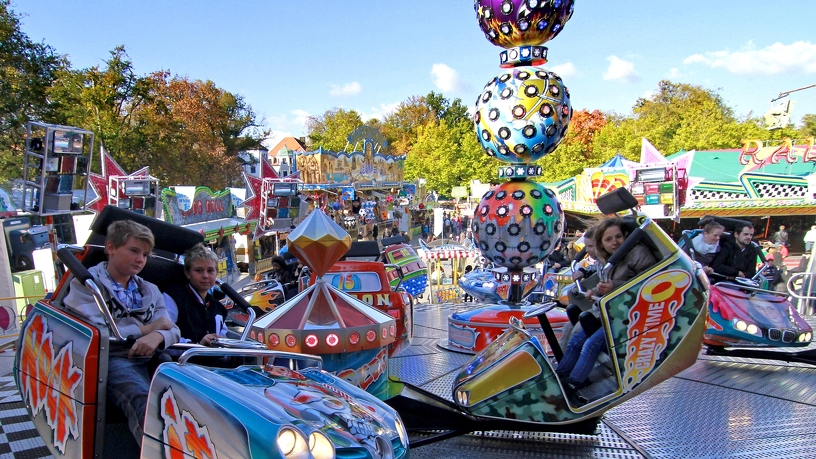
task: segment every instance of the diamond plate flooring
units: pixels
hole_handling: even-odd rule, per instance
[[[641,458],[735,458],[816,457],[816,368],[808,365],[755,359],[702,355],[690,368],[643,394],[605,413],[595,435],[577,435],[558,433],[530,433],[506,431],[476,432],[410,450],[411,458],[605,458],[618,459]],[[418,304],[415,309],[413,345],[390,362],[390,372],[401,379],[448,399],[457,370],[470,359],[470,355],[447,351],[436,344],[447,337],[447,316],[467,306]],[[0,459],[51,457],[27,417],[10,375],[11,352],[0,354],[0,399]],[[816,325],[814,317],[807,317],[811,325]]]

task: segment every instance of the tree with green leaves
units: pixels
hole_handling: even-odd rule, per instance
[[[484,153],[478,142],[473,125],[462,123],[452,127],[444,119],[419,126],[416,140],[407,158],[405,168],[405,178],[408,182],[424,177],[429,189],[436,190],[443,194],[449,194],[453,186],[468,185],[473,178],[488,182],[495,179],[498,163]]]
[[[204,185],[214,189],[241,185],[241,163],[238,152],[259,146],[265,134],[252,109],[243,98],[219,88],[211,81],[202,81],[170,76],[169,72],[156,72],[148,76],[136,75],[124,47],[116,47],[104,65],[80,70],[62,70],[48,94],[53,111],[61,123],[94,130],[100,145],[128,172],[150,165],[152,174],[168,186],[185,184]]]
[[[590,112],[586,110],[574,111],[569,128],[566,136],[556,150],[537,162],[542,166],[543,173],[539,181],[553,182],[577,175],[586,167],[591,166],[604,161],[595,152],[593,147],[595,137],[607,123],[606,116],[598,110]]]
[[[47,91],[59,72],[68,66],[67,60],[48,45],[33,42],[20,28],[20,18],[10,9],[10,0],[0,0],[0,181],[21,177],[27,121],[33,120],[52,121],[47,100]]]
[[[812,136],[816,137],[816,114],[807,114],[803,116],[802,121],[803,125],[801,129],[803,137]]]
[[[63,69],[48,92],[51,109],[60,123],[91,130],[95,133],[97,144],[106,149],[125,170],[134,170],[145,165],[143,152],[147,148],[146,140],[140,131],[140,124],[133,118],[140,106],[149,99],[151,90],[151,80],[135,74],[132,63],[122,45],[109,52],[110,56],[103,66],[96,66],[79,70]]]
[[[310,140],[311,148],[316,150],[319,147],[332,151],[345,151],[348,142],[347,137],[356,129],[364,124],[359,113],[354,110],[346,110],[342,108],[333,108],[318,116],[310,116],[306,122],[306,128],[307,134]]]

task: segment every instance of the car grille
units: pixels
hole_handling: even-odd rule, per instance
[[[768,330],[768,338],[773,341],[781,341],[785,343],[791,343],[795,341],[797,336],[797,332],[790,330],[783,330],[772,328]]]

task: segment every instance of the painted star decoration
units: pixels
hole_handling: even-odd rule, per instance
[[[145,177],[149,177],[149,166],[144,167],[131,174],[127,174],[119,164],[109,155],[102,149],[100,153],[101,161],[102,175],[89,172],[89,182],[94,194],[94,198],[85,203],[85,209],[97,213],[101,212],[104,207],[110,203],[109,198],[109,178],[118,176]]]

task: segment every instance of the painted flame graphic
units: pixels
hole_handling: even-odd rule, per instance
[[[48,330],[47,323],[43,317],[38,314],[26,328],[21,358],[21,367],[20,381],[22,397],[31,407],[32,416],[36,417],[44,408],[47,424],[54,432],[53,446],[64,454],[69,436],[78,439],[79,433],[76,402],[72,395],[82,379],[83,371],[73,364],[72,341],[61,348],[55,358],[52,340],[52,333]]]
[[[162,396],[160,407],[164,426],[163,437],[165,445],[165,456],[174,459],[185,459],[185,453],[197,459],[212,459],[216,457],[215,449],[212,443],[206,426],[201,426],[193,416],[186,410],[180,411],[172,389],[168,388]]]
[[[691,274],[680,270],[668,270],[650,279],[639,289],[637,302],[629,311],[628,337],[623,380],[623,389],[626,393],[641,382],[645,376],[651,373],[660,355],[666,348],[669,336],[675,324],[675,316],[678,309],[682,306],[685,293],[691,286]]]

